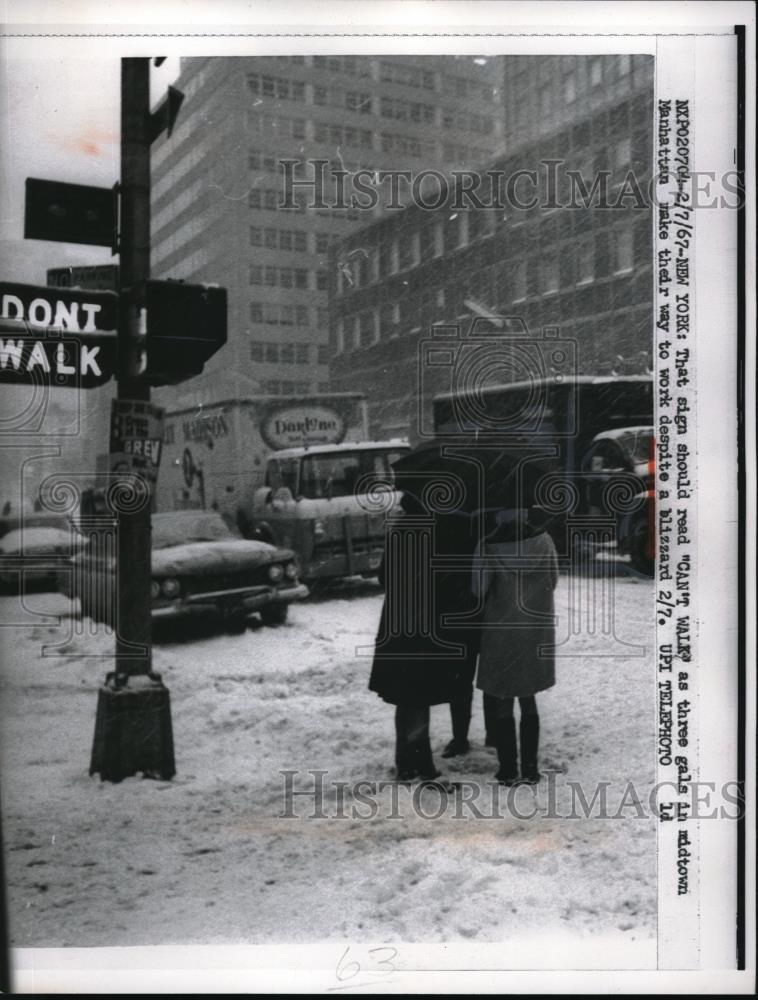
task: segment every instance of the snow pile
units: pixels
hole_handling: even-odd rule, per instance
[[[367,690],[370,656],[356,656],[356,646],[371,651],[382,595],[367,586],[291,607],[287,626],[251,629],[241,637],[216,633],[156,646],[155,665],[171,692],[178,775],[171,783],[134,778],[114,787],[88,775],[98,685],[105,675],[112,639],[102,634],[67,636],[67,601],[53,594],[26,599],[33,612],[64,615],[58,627],[50,617],[19,631],[4,630],[2,713],[3,810],[12,941],[17,946],[260,942],[341,939],[380,941],[508,941],[532,932],[623,936],[647,954],[655,926],[655,819],[638,819],[630,806],[619,818],[565,818],[572,811],[566,780],[580,781],[589,801],[596,782],[609,781],[608,808],[613,815],[630,779],[644,802],[655,776],[652,585],[622,577],[614,585],[618,638],[647,646],[646,657],[610,658],[607,635],[572,637],[582,656],[557,660],[557,686],[538,698],[542,717],[542,767],[553,769],[552,786],[516,790],[516,807],[523,816],[538,806],[538,815],[522,819],[508,808],[503,789],[493,816],[495,752],[484,748],[480,695],[475,699],[471,755],[447,762],[438,753],[451,734],[447,706],[432,709],[432,731],[438,765],[463,787],[453,795],[386,784],[363,805],[349,791],[358,781],[383,782],[393,775],[394,711]],[[322,818],[313,818],[314,795],[284,801],[285,780],[301,791],[314,786],[313,770],[326,771]],[[576,607],[575,578],[562,578],[556,596],[560,638],[568,635],[568,602]],[[20,621],[17,601],[3,598],[4,621]],[[39,656],[44,643],[62,643],[67,657]],[[341,807],[332,782],[348,783]],[[474,794],[481,818],[460,800]],[[562,815],[549,814],[551,787]]]

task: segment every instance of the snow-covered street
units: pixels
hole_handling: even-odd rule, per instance
[[[170,689],[178,776],[171,783],[134,778],[114,786],[88,776],[98,687],[111,664],[102,654],[113,644],[107,635],[75,635],[66,640],[65,656],[40,656],[41,644],[63,642],[72,620],[34,617],[70,613],[67,599],[53,594],[29,595],[25,614],[16,598],[3,598],[2,618],[28,627],[3,629],[2,710],[2,800],[12,943],[19,946],[263,942],[333,939],[383,941],[507,940],[530,932],[621,935],[647,948],[655,932],[656,888],[655,820],[636,818],[633,808],[617,819],[554,816],[478,818],[450,801],[437,819],[411,814],[409,791],[392,818],[391,785],[378,792],[376,817],[354,818],[348,801],[345,818],[307,818],[313,804],[303,795],[293,805],[299,818],[285,817],[283,770],[294,771],[298,791],[313,785],[309,770],[324,770],[327,782],[383,781],[393,776],[394,710],[367,690],[370,660],[355,651],[372,645],[382,601],[375,583],[292,606],[288,625],[232,635],[216,632],[183,642],[169,640],[156,646],[153,663]],[[601,634],[571,640],[585,655],[557,660],[557,686],[541,696],[542,734],[541,766],[556,771],[559,784],[577,780],[590,798],[596,782],[610,781],[609,801],[619,801],[628,780],[645,796],[655,776],[652,583],[622,575],[614,583],[618,639],[647,646],[647,656],[612,658]],[[438,754],[451,735],[447,705],[432,709],[433,747],[445,774],[458,781],[491,782],[497,765],[494,751],[484,748],[481,697],[477,691],[472,729],[473,751],[466,757],[444,762]],[[567,634],[567,608],[576,579],[563,576],[556,594],[559,640]],[[516,800],[522,812],[548,795],[544,782],[537,792],[521,787]],[[428,788],[418,800],[434,815],[441,795]],[[323,798],[328,816],[339,810],[328,784]]]

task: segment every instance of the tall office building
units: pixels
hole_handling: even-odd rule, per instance
[[[304,160],[327,160],[326,181],[334,179],[331,170],[437,170],[476,167],[502,148],[502,59],[455,56],[289,56],[183,59],[177,86],[186,96],[174,133],[155,142],[152,157],[152,276],[220,284],[229,290],[229,341],[197,380],[159,392],[158,398],[172,405],[189,405],[256,393],[292,395],[329,389],[328,265],[333,246],[382,211],[382,201],[372,212],[349,207],[334,207],[335,191],[328,182],[322,207],[305,208],[306,190],[299,191],[296,208],[284,208],[283,159],[300,161],[301,178],[314,178]]]
[[[651,363],[653,328],[652,211],[647,193],[653,170],[653,56],[603,55],[599,56],[509,56],[504,58],[505,154],[488,163],[482,177],[499,176],[499,186],[479,188],[484,208],[469,204],[451,212],[446,202],[437,212],[414,207],[382,218],[346,238],[338,254],[349,261],[360,251],[362,264],[349,275],[336,274],[332,290],[332,387],[369,393],[372,434],[378,437],[412,433],[421,406],[427,411],[435,392],[451,391],[465,373],[447,343],[448,362],[420,365],[425,341],[438,334],[466,331],[476,315],[499,314],[520,319],[534,342],[548,329],[575,343],[577,372],[584,375],[645,374]],[[509,380],[508,370],[492,365],[491,381]]]

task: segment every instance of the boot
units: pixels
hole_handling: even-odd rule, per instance
[[[496,700],[492,696],[485,693],[483,697],[484,720],[485,726],[485,746],[490,747],[497,747],[496,735],[497,731],[497,707]]]
[[[468,753],[470,747],[468,736],[471,717],[471,700],[474,692],[468,692],[450,703],[450,707],[453,735],[453,739],[447,744],[442,753],[442,758],[448,758]]]
[[[512,717],[493,720],[493,724],[497,727],[495,731],[499,768],[495,776],[498,781],[506,785],[514,785],[518,780],[517,745],[515,719]]]
[[[520,720],[521,777],[522,782],[529,784],[538,784],[540,777],[538,766],[539,726],[539,716],[535,714],[522,714]]]

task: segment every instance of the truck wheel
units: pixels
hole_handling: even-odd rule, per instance
[[[278,602],[269,604],[260,609],[260,615],[264,625],[275,626],[281,625],[286,622],[288,615],[288,604]]]
[[[649,556],[648,539],[648,526],[646,518],[638,518],[632,528],[629,544],[629,551],[632,566],[639,572],[649,577],[653,577],[655,570],[655,561]]]

